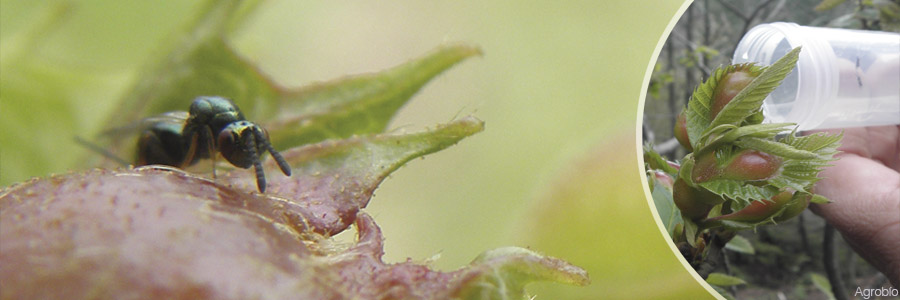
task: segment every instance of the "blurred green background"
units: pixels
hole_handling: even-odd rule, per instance
[[[388,3],[274,0],[263,3],[229,40],[238,50],[282,85],[294,87],[351,74],[379,71],[427,53],[439,44],[462,42],[481,46],[485,56],[466,61],[430,82],[394,119],[391,128],[409,133],[471,113],[486,122],[486,130],[446,150],[409,163],[384,182],[366,211],[374,217],[386,235],[385,261],[424,260],[440,255],[431,265],[443,271],[461,267],[483,251],[507,245],[522,246],[564,259],[589,270],[593,283],[585,288],[543,283],[528,288],[538,299],[657,298],[695,299],[708,296],[681,265],[663,239],[644,197],[637,157],[636,117],[646,69],[666,28],[686,3],[679,1],[392,1]],[[159,51],[167,34],[180,27],[199,6],[197,1],[61,1],[41,2],[3,0],[0,4],[0,180],[1,186],[71,169],[89,153],[71,141],[74,135],[91,136],[102,130],[118,98],[130,87],[138,68]],[[352,239],[352,232],[339,237]]]

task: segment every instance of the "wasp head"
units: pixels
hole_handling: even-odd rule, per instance
[[[268,152],[272,155],[281,170],[285,175],[290,176],[291,172],[290,167],[284,159],[272,146],[268,140],[268,135],[260,126],[248,121],[237,121],[229,124],[219,132],[217,139],[218,150],[226,160],[237,167],[244,168],[254,167],[256,174],[258,187],[261,193],[265,191],[266,184],[264,172],[261,163],[260,158],[264,152]]]

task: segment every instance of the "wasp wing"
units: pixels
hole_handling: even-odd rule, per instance
[[[140,134],[152,126],[156,126],[160,124],[170,124],[174,126],[183,126],[189,116],[187,111],[172,111],[131,122],[126,125],[112,128],[102,131],[99,135],[99,140],[95,142],[87,141],[76,136],[75,142],[108,159],[104,163],[89,159],[89,165],[95,165],[111,167],[118,165],[118,166],[129,165],[130,163],[121,157],[131,157],[135,151],[134,147],[136,140]],[[113,165],[105,164],[110,161],[115,162]]]
[[[189,116],[188,112],[182,111],[172,111],[149,117],[136,121],[130,123],[123,126],[108,129],[100,133],[101,136],[111,138],[114,142],[124,138],[128,138],[132,135],[140,133],[152,126],[162,123],[176,124],[183,125]]]

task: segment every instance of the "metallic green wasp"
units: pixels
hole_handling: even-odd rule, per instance
[[[260,158],[265,152],[269,152],[285,175],[291,176],[291,168],[283,157],[274,149],[269,141],[267,132],[257,124],[246,120],[236,105],[230,99],[214,96],[202,96],[193,100],[189,112],[178,111],[166,113],[142,120],[139,127],[140,135],[137,145],[136,166],[158,164],[184,168],[195,164],[202,159],[215,158],[218,152],[232,165],[245,169],[253,166],[256,174],[258,190],[265,193],[266,181]]]

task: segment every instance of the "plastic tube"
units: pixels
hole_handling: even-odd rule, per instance
[[[768,123],[788,122],[797,123],[800,130],[855,127],[900,124],[900,34],[883,32],[799,26],[793,23],[778,22],[758,25],[747,32],[737,46],[733,59],[733,63],[756,62],[766,66],[771,64],[795,47],[802,46],[797,67],[786,77],[781,86],[771,93],[762,106]]]

